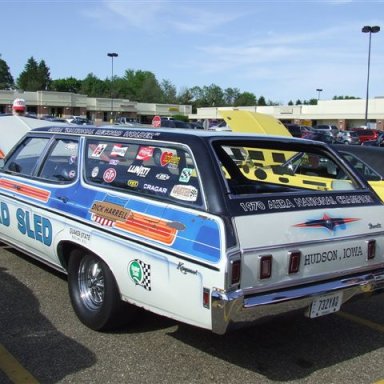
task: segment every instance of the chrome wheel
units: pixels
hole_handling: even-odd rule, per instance
[[[83,258],[79,264],[78,277],[78,281],[80,297],[83,302],[85,306],[91,310],[98,310],[103,305],[104,299],[105,290],[104,283],[104,276],[103,271],[99,262],[97,259],[89,255],[88,255]]]

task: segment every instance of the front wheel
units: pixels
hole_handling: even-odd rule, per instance
[[[116,319],[123,306],[114,276],[108,266],[99,258],[91,253],[74,250],[70,256],[68,268],[68,286],[71,302],[75,312],[82,323],[94,330],[100,331],[110,329],[115,325]]]

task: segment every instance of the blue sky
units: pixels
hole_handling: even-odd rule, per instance
[[[352,96],[364,98],[366,93],[369,35],[361,32],[363,25],[380,25],[383,31],[372,35],[370,77],[370,97],[384,96],[384,0],[328,0],[236,0],[151,0],[93,0],[0,0],[1,19],[0,28],[0,55],[10,68],[12,76],[16,79],[23,70],[28,59],[32,56],[38,61],[44,60],[50,69],[52,79],[72,77],[83,79],[90,73],[103,80],[111,75],[112,64],[107,52],[115,52],[119,55],[114,61],[114,75],[122,77],[127,69],[152,71],[158,80],[170,80],[180,92],[185,87],[217,85],[224,89],[230,87],[253,93],[258,97],[285,104],[290,100],[307,100],[318,97],[317,88],[323,89],[320,99],[331,99],[335,95]]]

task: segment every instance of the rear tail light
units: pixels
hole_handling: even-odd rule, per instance
[[[289,252],[289,274],[296,273],[298,272],[300,267],[301,253],[300,251],[291,251],[293,252]]]
[[[210,290],[207,288],[203,288],[203,307],[209,309],[210,305]]]
[[[272,255],[264,255],[266,256],[261,256],[260,261],[260,279],[263,279],[270,278],[272,273]]]
[[[239,284],[240,282],[240,276],[241,264],[240,260],[235,260],[231,261],[231,273],[230,284],[232,285]]]
[[[368,241],[367,242],[367,248],[368,246],[367,252],[367,256],[368,260],[370,260],[374,258],[376,253],[376,240],[370,240]]]

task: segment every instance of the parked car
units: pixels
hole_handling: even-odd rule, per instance
[[[379,133],[379,131],[374,129],[356,128],[352,128],[353,131],[357,132],[361,144],[369,140],[376,140],[377,137]]]
[[[278,314],[300,310],[312,319],[335,312],[348,300],[381,291],[384,287],[384,206],[365,180],[332,149],[322,143],[287,137],[159,128],[76,127],[70,125],[40,128],[29,131],[9,154],[0,170],[0,240],[66,274],[72,306],[79,319],[90,328],[100,330],[111,328],[128,315],[131,319],[138,315],[137,306],[221,334],[233,328],[252,324],[259,319],[267,319]],[[346,175],[341,181],[334,176],[342,172]]]
[[[317,130],[324,131],[328,131],[332,132],[332,134],[336,140],[337,135],[339,131],[339,130],[336,125],[318,124],[314,126],[313,125],[313,129],[317,131]]]
[[[339,146],[333,146],[353,167],[360,175],[366,179],[371,186],[384,202],[384,148],[360,145],[358,146]]]
[[[363,146],[373,146],[384,147],[384,132],[380,132],[375,140],[367,140],[362,143]]]
[[[90,120],[86,118],[78,116],[73,116],[72,118],[66,119],[68,123],[72,124],[81,125],[93,125],[93,122]]]
[[[317,130],[313,130],[309,132],[305,134],[304,134],[303,138],[310,140],[320,141],[329,144],[335,143],[336,141],[335,137],[334,136],[331,131],[323,130],[325,131]]]
[[[360,140],[358,135],[357,132],[353,131],[344,130],[339,132],[336,138],[336,143],[345,144],[358,145],[360,144]]]
[[[293,137],[298,137],[298,138],[302,137],[302,132],[300,126],[300,125],[292,123],[284,123],[284,125],[288,130]]]

